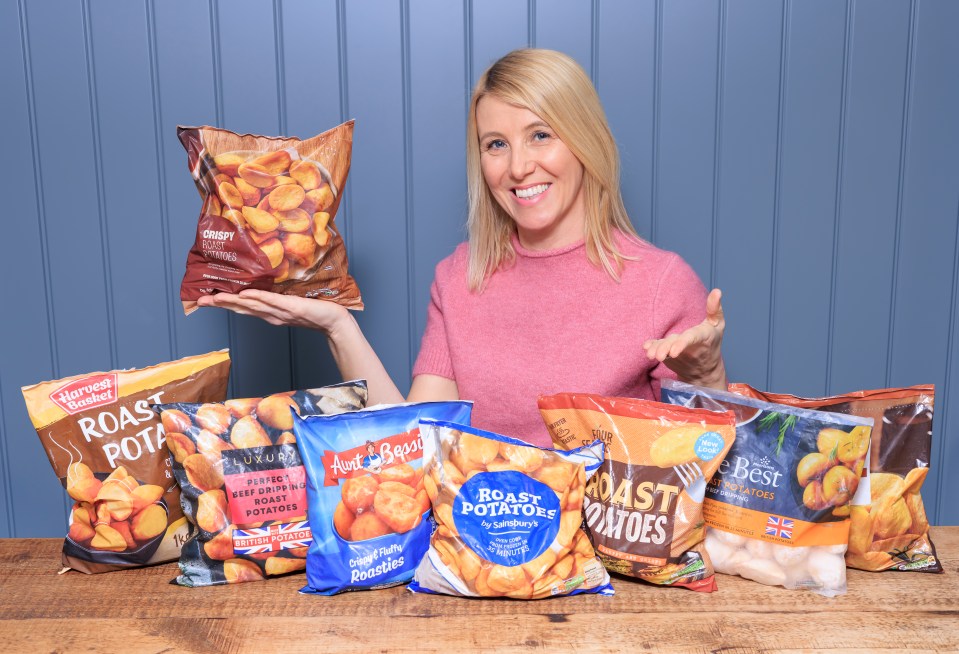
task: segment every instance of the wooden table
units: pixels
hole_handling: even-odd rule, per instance
[[[959,642],[959,527],[932,528],[946,574],[848,572],[848,594],[831,600],[812,593],[768,587],[738,578],[718,575],[719,591],[712,594],[655,587],[623,579],[615,580],[615,597],[581,596],[528,602],[466,599],[412,594],[402,587],[328,597],[297,594],[305,579],[302,575],[228,587],[190,589],[169,584],[177,570],[175,564],[90,576],[73,572],[58,576],[60,539],[0,539],[0,647],[1,651],[200,652],[462,652],[481,651],[723,652],[730,653],[831,651],[845,654],[883,652],[958,652]]]

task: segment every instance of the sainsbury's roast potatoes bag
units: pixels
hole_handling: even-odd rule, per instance
[[[150,405],[159,402],[213,402],[225,399],[230,362],[228,352],[224,350],[145,368],[85,374],[22,388],[30,417],[57,476],[73,500],[69,530],[63,546],[63,565],[89,574],[160,563],[177,559],[192,530],[181,509],[180,491],[170,467],[163,426]]]
[[[603,444],[599,440],[569,451],[540,448],[506,436],[460,424],[421,418],[424,464],[424,488],[431,504],[436,528],[430,539],[428,551],[419,563],[409,590],[469,597],[490,597],[528,600],[587,593],[613,595],[609,577],[582,527],[584,490],[603,460]]]
[[[155,406],[166,430],[173,471],[182,490],[182,506],[188,520],[198,528],[196,537],[184,545],[180,556],[178,584],[192,587],[249,582],[304,570],[307,550],[312,534],[307,514],[306,479],[293,428],[295,415],[339,414],[364,408],[367,400],[366,381],[359,380],[302,391],[279,393],[260,398],[231,399],[221,403],[174,403]]]
[[[606,446],[604,463],[585,488],[584,514],[587,532],[607,570],[659,585],[683,587],[702,592],[716,591],[713,567],[703,545],[704,535],[703,502],[708,484],[735,440],[735,414],[676,406],[646,400],[573,393],[539,397],[538,406],[555,445],[568,450],[601,438]]]
[[[929,526],[920,491],[930,468],[934,401],[934,386],[927,385],[859,391],[830,397],[810,398],[762,392],[744,384],[730,384],[730,390],[743,395],[781,404],[872,418],[874,423],[871,439],[871,453],[866,481],[869,495],[863,504],[851,506],[849,548],[845,556],[848,567],[872,571],[888,570],[934,572],[944,571],[929,535]]]
[[[221,292],[237,293],[245,289],[263,289],[279,293],[330,300],[356,310],[364,308],[358,288],[348,271],[346,250],[335,220],[351,161],[353,125],[352,120],[306,141],[291,137],[270,137],[237,133],[211,127],[178,127],[178,136],[188,155],[189,169],[202,198],[196,240],[189,254],[180,293],[185,313],[192,313],[200,296]]]

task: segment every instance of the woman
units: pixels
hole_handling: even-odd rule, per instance
[[[513,51],[494,63],[478,81],[470,104],[467,135],[467,165],[469,200],[469,240],[437,266],[421,349],[414,368],[408,401],[472,399],[474,425],[544,446],[550,441],[536,408],[537,395],[569,390],[658,400],[659,380],[667,376],[702,385],[725,388],[726,376],[720,349],[724,324],[718,289],[707,297],[702,284],[690,267],[677,256],[641,241],[628,219],[619,190],[619,156],[595,89],[582,68],[566,55],[549,50],[527,49]],[[197,303],[259,316],[271,323],[314,328],[325,332],[343,378],[367,378],[371,403],[404,401],[349,312],[334,303],[246,290],[238,295],[208,295]]]

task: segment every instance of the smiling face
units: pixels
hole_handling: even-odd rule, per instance
[[[515,222],[520,243],[526,248],[536,250],[560,248],[584,239],[585,209],[583,183],[584,167],[545,121],[528,109],[505,102],[490,94],[481,98],[476,106],[476,120],[482,171],[486,183],[496,201]]]

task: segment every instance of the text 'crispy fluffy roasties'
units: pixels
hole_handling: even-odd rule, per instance
[[[429,519],[430,502],[425,491],[422,463],[423,451],[419,422],[421,416],[469,422],[473,403],[457,401],[383,405],[344,415],[296,418],[294,428],[308,478],[307,492],[313,535],[307,558],[307,585],[300,592],[329,595],[344,591],[381,588],[408,582],[428,546],[431,526]]]
[[[188,404],[180,403],[156,406],[165,427],[175,475],[181,487],[183,508],[188,519],[199,528],[197,536],[183,547],[179,563],[181,571],[176,583],[192,587],[246,582],[303,570],[311,531],[307,515],[305,474],[293,431],[293,415],[333,414],[364,408],[368,396],[365,381],[353,381],[326,387],[275,394],[261,398],[234,399],[221,403]]]
[[[608,570],[661,585],[680,586],[707,593],[716,589],[713,566],[705,553],[702,505],[706,487],[735,440],[735,418],[732,413],[685,408],[644,400],[569,393],[539,398],[538,405],[556,446],[567,450],[599,438],[607,445],[604,464],[587,486],[584,511],[588,533]]]
[[[171,471],[163,426],[150,405],[159,402],[183,401],[194,402],[217,401],[225,399],[230,362],[228,352],[224,350],[145,368],[85,374],[22,388],[29,414],[54,470],[75,503],[71,511],[69,533],[63,545],[63,565],[83,572],[94,573],[155,564],[177,559],[192,530],[181,509],[180,490]]]
[[[920,490],[930,469],[935,388],[931,385],[858,391],[830,397],[810,398],[761,392],[745,384],[730,384],[730,391],[771,402],[874,419],[868,467],[868,500],[851,506],[849,548],[846,553],[846,566],[871,571],[894,570],[900,571],[943,572],[929,533],[929,527]],[[838,442],[824,454],[837,459],[843,456]]]
[[[584,593],[613,594],[610,578],[581,527],[585,486],[603,461],[603,444],[599,441],[568,452],[536,447],[515,439],[450,422],[423,420],[421,424],[426,472],[424,480],[437,528],[432,536],[428,555],[422,560],[409,587],[411,591],[473,597],[501,597],[517,599],[536,599]]]
[[[353,122],[348,122],[309,139],[241,134],[211,127],[178,127],[178,136],[188,155],[189,169],[203,201],[195,241],[189,254],[181,290],[184,311],[191,314],[199,297],[223,291],[235,294],[245,289],[270,290],[284,294],[331,300],[355,310],[364,308],[359,291],[348,271],[346,250],[335,220],[351,162]]]

